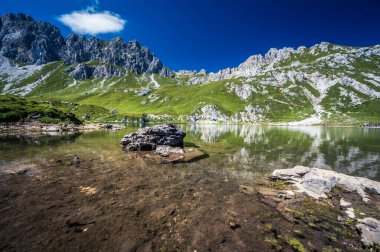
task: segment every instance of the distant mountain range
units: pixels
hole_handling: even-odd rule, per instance
[[[184,70],[176,72],[170,70],[146,47],[140,45],[137,41],[125,42],[119,37],[109,41],[93,38],[87,39],[83,36],[73,34],[64,39],[58,28],[47,23],[34,21],[32,17],[22,14],[5,14],[0,20],[0,89],[3,94],[18,94],[31,98],[96,106],[120,118],[124,116],[143,116],[153,120],[230,122],[310,124],[327,122],[336,123],[360,123],[368,121],[380,121],[380,45],[368,47],[354,47],[337,45],[324,42],[310,48],[302,47],[296,48],[270,49],[266,55],[253,55],[237,67],[220,70],[216,73],[189,71]],[[96,113],[86,115],[87,120],[98,120]]]

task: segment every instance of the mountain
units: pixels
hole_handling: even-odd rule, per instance
[[[228,88],[244,101],[250,100],[254,95],[269,93],[269,89],[274,88],[281,92],[280,99],[271,99],[280,106],[289,106],[294,105],[291,96],[307,101],[302,107],[312,106],[314,115],[306,120],[305,123],[320,122],[338,114],[344,117],[346,112],[362,111],[358,109],[368,104],[376,103],[380,97],[380,46],[366,47],[361,48],[336,45],[324,42],[310,48],[302,47],[296,48],[270,49],[266,55],[253,55],[237,67],[224,69],[218,72],[202,76],[197,76],[182,74],[190,77],[188,82],[193,85],[225,80],[240,80],[238,84],[231,83]],[[265,111],[269,112],[274,109],[269,105],[261,106],[256,102],[245,107],[246,113],[253,109],[260,112],[259,117]],[[243,120],[251,121],[249,117]],[[248,114],[240,113],[244,116]]]
[[[75,64],[90,61],[97,61],[100,63],[94,68],[88,67],[86,70],[90,77],[100,77],[121,76],[124,72],[115,68],[119,67],[123,70],[128,70],[137,74],[148,73],[148,74],[157,73],[167,77],[173,76],[171,71],[164,66],[159,59],[152,54],[149,49],[141,45],[136,40],[126,43],[120,38],[116,38],[110,41],[107,41],[96,38],[85,39],[86,37],[73,34],[68,36],[66,41],[62,36],[58,28],[48,23],[35,21],[33,18],[24,14],[4,14],[0,20],[0,53],[5,57],[17,63],[41,65],[61,60],[67,65]],[[78,76],[83,79],[83,75],[76,73],[74,77]],[[83,72],[83,67],[75,70],[78,72]],[[110,68],[110,64],[114,66]]]
[[[64,40],[60,33],[59,29],[45,22],[35,22],[32,17],[22,14],[15,15],[13,14],[5,14],[0,19],[0,44],[1,54],[7,58],[27,64],[44,64],[59,60],[61,51],[65,44]]]
[[[46,23],[34,21],[31,17],[22,14],[16,15],[8,14],[1,17],[0,34],[0,89],[3,94],[19,94],[31,99],[41,99],[49,101],[61,101],[65,104],[73,104],[69,109],[81,111],[80,115],[87,120],[99,119],[99,113],[85,113],[84,109],[96,105],[103,115],[108,113],[118,120],[124,117],[146,117],[151,120],[239,122],[254,123],[258,122],[299,124],[328,123],[349,123],[380,122],[380,45],[365,47],[342,46],[323,42],[312,47],[270,49],[266,55],[253,55],[237,67],[220,70],[216,73],[208,73],[204,70],[198,72],[185,70],[174,73],[163,65],[147,48],[134,41],[126,43],[119,38],[108,41],[95,38],[87,39],[83,36],[71,35],[64,40],[57,28]]]

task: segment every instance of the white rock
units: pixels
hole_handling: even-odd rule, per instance
[[[351,205],[351,203],[346,201],[342,198],[340,200],[340,206],[345,207],[347,207]]]
[[[345,212],[349,218],[354,219],[355,219],[355,213],[353,208],[351,207],[352,208],[348,208]]]
[[[166,145],[158,145],[156,148],[155,153],[156,153],[162,156],[166,157],[170,155],[171,154],[184,154],[184,150],[182,148],[178,147],[174,147]]]
[[[365,191],[367,190],[380,195],[380,182],[373,181],[366,178],[350,176],[332,171],[315,168],[310,168],[301,166],[297,166],[291,169],[281,169],[273,171],[272,178],[285,180],[295,184],[299,192],[303,192],[314,198],[327,198],[326,193],[330,192],[334,186],[339,186],[349,191],[358,193],[364,202],[368,202],[369,200]]]
[[[373,218],[366,218],[358,220],[359,222],[356,226],[359,231],[360,231],[361,235],[361,242],[362,242],[364,246],[369,247],[375,244],[380,244],[380,221],[377,220]]]
[[[222,112],[217,105],[211,104],[203,107],[199,110],[196,110],[192,112],[191,119],[193,121],[199,121],[208,122],[206,121],[213,122],[224,122],[228,121],[229,117]]]
[[[296,194],[292,191],[288,190],[284,192],[289,196],[293,196]]]

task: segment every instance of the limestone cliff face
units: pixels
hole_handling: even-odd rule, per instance
[[[124,42],[122,38],[115,38],[109,41],[94,38],[87,39],[83,36],[73,34],[68,37],[61,53],[62,57],[66,64],[74,64],[89,61],[97,60],[101,63],[115,65],[131,71],[137,74],[141,74],[145,73],[149,74],[158,73],[166,77],[172,77],[172,74],[170,70],[166,68],[158,58],[152,54],[148,48],[143,46],[137,41]],[[112,72],[104,73],[104,69],[102,76],[113,76]],[[106,70],[110,68],[103,68]]]
[[[95,71],[95,75],[102,77],[120,76],[121,71],[109,66],[110,65],[117,66],[138,74],[144,73],[151,74],[157,73],[167,77],[173,77],[173,72],[166,68],[162,63],[147,47],[143,46],[137,41],[125,42],[120,38],[116,38],[109,41],[96,38],[92,38],[88,39],[84,36],[73,34],[68,36],[66,41],[62,36],[58,28],[48,23],[36,21],[31,17],[24,14],[5,14],[0,19],[0,54],[8,59],[17,61],[28,65],[33,64],[44,64],[55,61],[63,60],[66,65],[82,63],[88,61],[99,61],[100,67]]]
[[[45,22],[37,22],[33,20],[33,18],[24,14],[5,14],[0,19],[0,53],[7,58],[28,64],[43,64],[62,59],[61,58],[60,53],[65,44],[64,38],[62,37],[58,28]]]

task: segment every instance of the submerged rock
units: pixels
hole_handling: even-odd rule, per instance
[[[171,153],[176,154],[184,154],[184,150],[180,147],[174,147],[166,145],[160,145],[156,147],[155,153],[159,154],[161,156],[166,157],[170,155]]]
[[[369,179],[360,177],[356,177],[343,174],[328,170],[299,166],[297,166],[291,169],[281,169],[275,170],[272,174],[272,178],[277,179],[284,180],[293,184],[297,187],[299,192],[303,192],[314,198],[326,198],[328,193],[336,186],[341,187],[351,192],[355,192],[359,194],[364,202],[370,201],[366,192],[366,191],[380,195],[380,182],[373,181]]]
[[[79,165],[80,163],[80,158],[78,156],[74,156],[71,161],[70,164],[73,165]]]
[[[174,152],[164,153],[164,155],[159,154],[155,151],[128,151],[126,154],[132,159],[138,159],[141,161],[146,162],[147,165],[153,164],[157,164],[182,163],[188,163],[195,162],[208,157],[208,154],[196,148],[189,148],[171,147],[177,150],[182,150],[183,154],[178,153]],[[160,149],[160,146],[157,146],[157,149]]]
[[[121,141],[124,149],[130,151],[147,151],[156,150],[157,146],[163,146],[180,147],[182,148],[184,144],[183,139],[187,134],[177,126],[172,124],[162,124],[146,128],[140,129],[137,132],[126,135]]]

